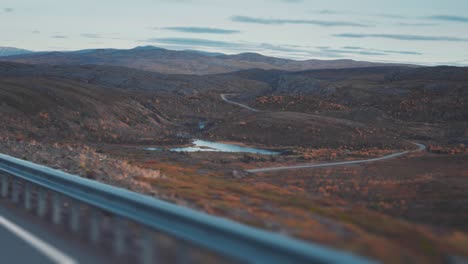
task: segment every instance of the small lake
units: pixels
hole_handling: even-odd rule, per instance
[[[202,151],[213,152],[224,152],[245,153],[249,153],[269,155],[277,155],[281,153],[273,151],[267,150],[254,148],[241,146],[230,144],[214,142],[202,140],[195,140],[191,143],[194,145],[188,147],[172,148],[171,147],[170,151],[177,152],[198,152]]]

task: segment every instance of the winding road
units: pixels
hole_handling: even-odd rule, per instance
[[[222,100],[230,104],[236,105],[240,107],[244,108],[253,112],[259,112],[259,110],[255,109],[243,104],[232,101],[226,98],[226,96],[232,95],[234,94],[222,94],[220,95]]]
[[[399,152],[376,158],[357,160],[337,162],[322,163],[308,164],[303,164],[288,166],[272,167],[252,169],[246,171],[251,173],[276,171],[285,170],[300,169],[311,168],[328,167],[346,165],[353,164],[366,163],[385,160],[394,158],[405,155],[409,153],[423,151],[427,148],[425,145],[417,143],[413,143],[419,148],[415,150]]]
[[[354,164],[364,163],[368,163],[378,161],[386,160],[402,156],[410,153],[422,151],[426,149],[425,145],[418,143],[412,143],[417,146],[417,150],[399,152],[380,157],[368,159],[347,161],[336,162],[318,163],[311,163],[286,166],[271,167],[251,169],[246,171],[250,173],[267,172],[286,170],[302,169],[311,168],[327,167],[347,165]],[[233,104],[254,112],[259,112],[259,110],[255,109],[243,104],[228,100],[226,96],[231,94],[220,94],[222,100],[228,103]]]

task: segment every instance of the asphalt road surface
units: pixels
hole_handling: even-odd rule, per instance
[[[376,158],[360,160],[345,161],[339,162],[334,162],[314,164],[304,164],[288,166],[271,167],[265,168],[261,168],[246,170],[246,171],[251,173],[262,172],[267,172],[284,170],[301,169],[311,168],[326,167],[339,166],[346,165],[372,162],[385,160],[394,158],[408,154],[414,152],[423,151],[427,148],[425,145],[417,143],[413,143],[418,147],[417,150],[400,152]]]
[[[5,226],[5,223],[11,224],[11,222],[4,222],[8,220],[0,216],[0,254],[2,262],[7,263],[29,263],[42,264],[55,263],[44,254],[25,240],[20,237],[8,227]],[[76,263],[70,261],[67,263]]]
[[[64,264],[87,263],[105,263],[108,261],[101,256],[99,257],[94,254],[89,252],[77,243],[60,236],[55,232],[48,232],[44,226],[34,221],[35,216],[14,212],[9,208],[4,207],[4,203],[0,203],[0,263],[29,264],[49,264],[56,263]]]

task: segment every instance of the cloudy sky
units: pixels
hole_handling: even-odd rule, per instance
[[[77,1],[61,0],[0,0],[0,45],[35,50],[71,50],[93,48],[131,48],[136,46],[151,45],[178,50],[191,49],[228,53],[253,52],[295,59],[341,59],[345,58],[372,61],[420,63],[430,65],[439,64],[468,65],[468,0],[328,0],[324,1],[312,0],[156,0],[81,0]]]

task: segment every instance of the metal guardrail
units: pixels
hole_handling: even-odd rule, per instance
[[[112,230],[112,238],[113,250],[116,255],[124,255],[126,249],[125,222],[131,222],[144,231],[140,233],[142,243],[137,254],[142,263],[156,263],[158,257],[156,232],[175,239],[177,247],[183,248],[177,255],[176,263],[192,263],[189,252],[191,247],[202,249],[236,263],[266,263],[270,264],[281,263],[374,263],[372,260],[322,246],[304,242],[275,233],[264,231],[221,218],[212,216],[136,193],[83,178],[5,155],[0,154],[0,195],[5,198],[10,197],[13,202],[22,203],[27,210],[36,210],[38,216],[44,218],[49,214],[53,224],[63,224],[65,211],[70,232],[77,233],[86,226],[90,240],[94,245],[102,241],[102,226],[100,222],[104,213],[113,219]],[[82,216],[84,207],[88,208],[86,217]]]

